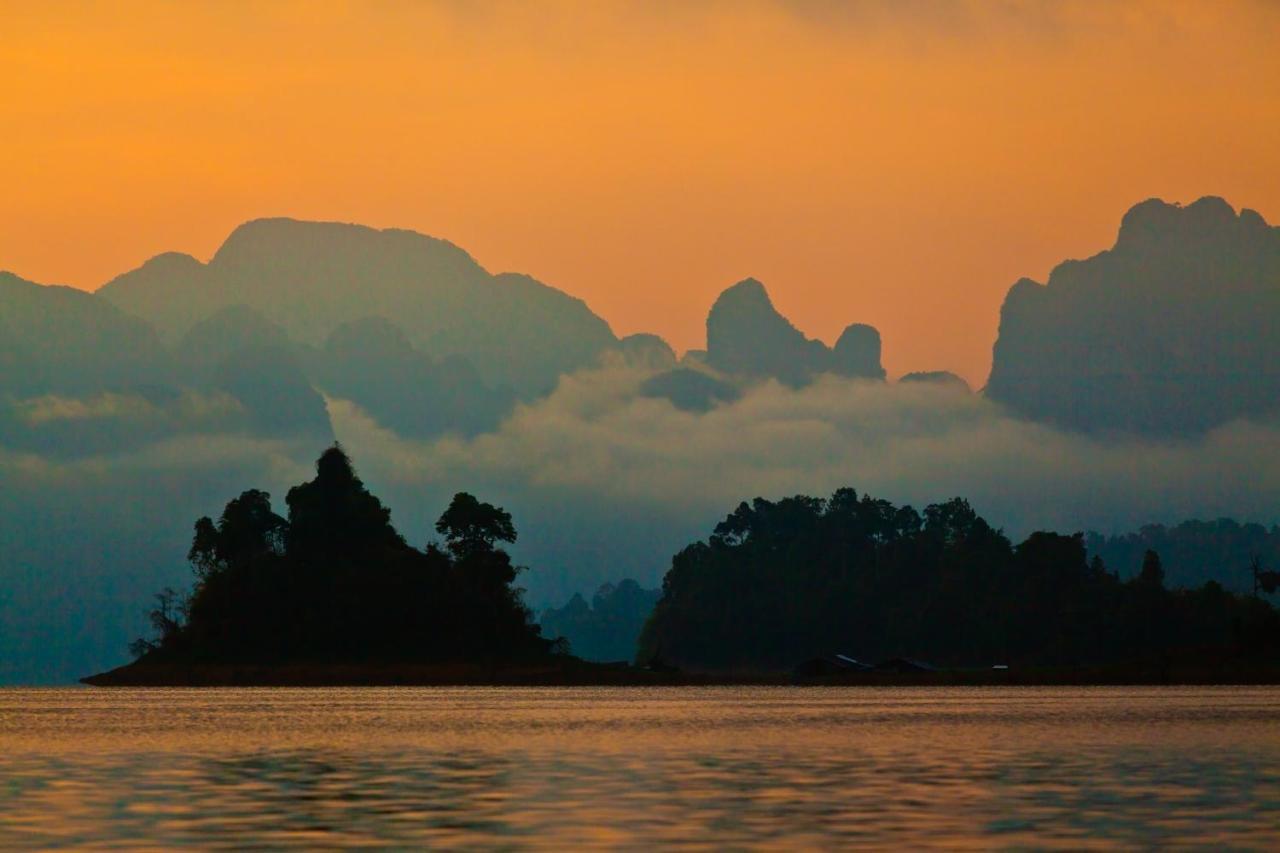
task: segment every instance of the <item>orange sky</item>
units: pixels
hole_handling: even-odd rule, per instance
[[[1004,291],[1020,275],[1043,278],[1057,261],[1108,247],[1124,209],[1150,195],[1183,202],[1211,193],[1280,221],[1280,5],[1268,2],[984,3],[739,0],[684,2],[314,3],[17,3],[0,10],[0,270],[91,289],[161,250],[182,250],[206,260],[234,225],[252,217],[280,215],[407,227],[453,240],[492,270],[521,270],[583,298],[620,333],[656,330],[680,349],[702,345],[705,312],[720,289],[749,274],[764,280],[780,309],[808,333],[831,341],[849,321],[871,322],[882,330],[889,373],[949,367],[982,384]]]

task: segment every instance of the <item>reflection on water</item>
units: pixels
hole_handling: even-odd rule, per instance
[[[502,847],[587,845],[641,847],[659,843],[786,847],[967,845],[985,847],[1177,844],[1273,848],[1280,844],[1280,692],[1275,688],[922,689],[815,688],[385,689],[107,690],[0,690],[0,846],[322,846],[370,844]]]

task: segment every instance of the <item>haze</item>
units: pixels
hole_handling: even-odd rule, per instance
[[[680,349],[701,346],[706,307],[724,287],[750,273],[768,282],[780,311],[829,344],[854,319],[881,329],[888,373],[950,368],[980,386],[987,378],[999,307],[1010,282],[1112,243],[1117,212],[1150,195],[1184,203],[1209,193],[1246,200],[1273,221],[1280,217],[1280,7],[1267,3],[849,3],[342,4],[135,4],[67,9],[56,3],[6,7],[1,37],[0,265],[29,278],[91,289],[162,250],[178,249],[206,260],[234,226],[255,216],[278,215],[412,228],[465,245],[489,270],[522,270],[585,300],[619,332],[656,331]]]

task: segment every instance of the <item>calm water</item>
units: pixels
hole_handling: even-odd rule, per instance
[[[650,846],[659,843],[728,847],[937,846],[992,847],[1186,845],[1280,848],[1280,690],[1271,688],[859,689],[720,688],[702,689],[373,689],[113,690],[107,689],[0,690],[0,846],[331,846],[353,844],[466,847]]]

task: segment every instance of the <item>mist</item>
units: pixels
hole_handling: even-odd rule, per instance
[[[432,525],[454,492],[466,490],[512,511],[520,536],[513,554],[531,569],[520,578],[535,609],[626,576],[656,586],[677,550],[698,538],[742,500],[798,494],[825,495],[842,486],[918,507],[958,495],[1015,538],[1036,529],[1122,531],[1149,522],[1227,516],[1270,524],[1280,520],[1280,424],[1234,421],[1195,439],[1165,440],[1074,433],[1018,418],[993,402],[951,386],[926,383],[890,384],[825,376],[798,390],[770,381],[748,386],[739,400],[698,415],[639,393],[651,372],[615,363],[565,376],[550,396],[518,407],[496,430],[470,438],[409,439],[386,428],[348,400],[325,399],[335,432],[370,488],[391,506],[394,524],[416,545],[432,540]],[[89,451],[73,456],[0,450],[0,578],[0,640],[9,653],[0,671],[2,681],[65,680],[124,660],[127,642],[145,631],[144,615],[152,593],[166,585],[185,590],[191,575],[184,559],[194,518],[219,512],[224,502],[249,487],[271,491],[279,511],[287,488],[307,478],[321,447],[315,439],[270,440],[232,432],[169,436],[124,452]],[[147,416],[173,422],[165,411],[120,400],[16,402],[31,430],[52,429],[91,410],[98,425],[122,417],[141,430]]]
[[[384,429],[348,402],[328,401],[336,431],[374,488],[389,499],[402,526],[427,531],[426,518],[406,517],[406,510],[439,507],[455,489],[471,489],[510,508],[522,533],[516,553],[534,569],[523,577],[533,603],[560,603],[570,595],[625,576],[656,586],[676,550],[701,537],[742,499],[803,494],[825,495],[841,486],[919,507],[957,495],[969,498],[980,513],[1018,539],[1035,530],[1120,532],[1151,523],[1226,516],[1274,524],[1280,491],[1280,431],[1275,424],[1232,422],[1193,440],[1152,440],[1072,433],[1018,418],[985,398],[929,383],[894,385],[826,377],[799,391],[770,382],[750,388],[740,401],[698,416],[634,393],[645,373],[607,368],[568,376],[550,398],[520,408],[497,431],[471,440],[407,441]]]

